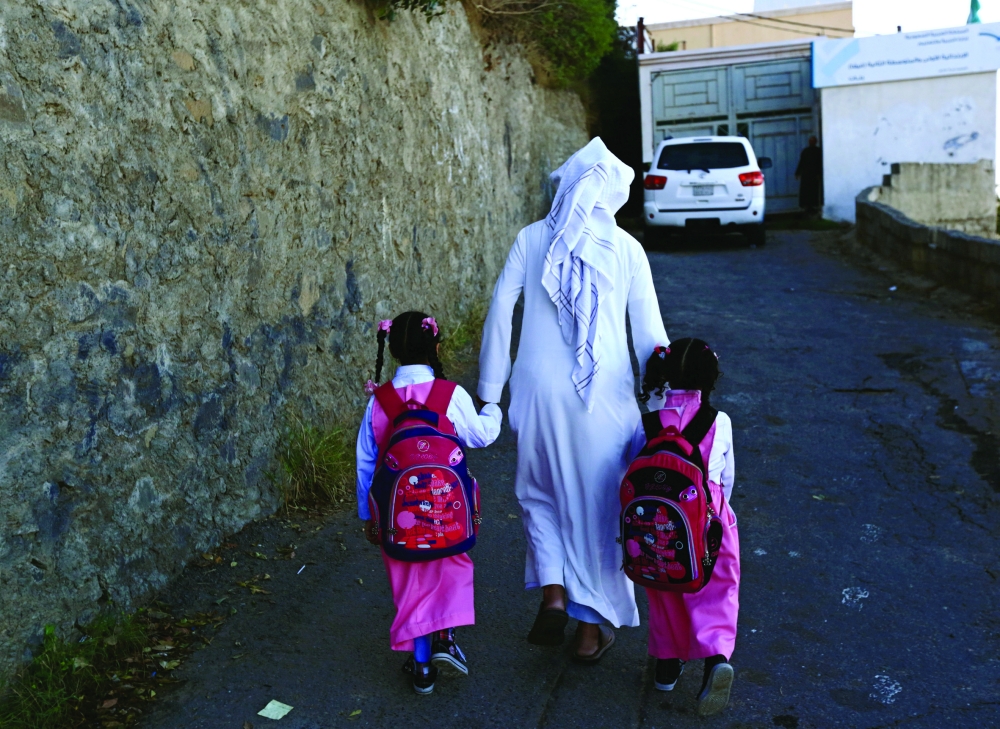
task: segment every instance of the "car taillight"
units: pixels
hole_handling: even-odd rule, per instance
[[[659,190],[664,188],[667,181],[667,176],[647,175],[644,179],[644,188],[648,190]]]
[[[743,186],[759,186],[764,184],[764,176],[762,172],[758,171],[743,173],[739,175],[739,180]]]

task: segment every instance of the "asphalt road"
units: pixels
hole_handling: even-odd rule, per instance
[[[960,299],[893,273],[859,265],[831,244],[833,234],[773,233],[766,249],[746,249],[738,239],[649,254],[668,334],[703,337],[719,351],[724,374],[714,401],[733,418],[737,474],[733,504],[739,520],[743,574],[739,638],[732,662],[737,672],[730,707],[719,716],[701,720],[694,714],[700,664],[669,694],[653,690],[645,627],[619,630],[619,642],[598,667],[579,667],[568,660],[568,650],[533,647],[524,640],[540,596],[523,591],[524,542],[513,487],[515,446],[507,426],[496,445],[470,457],[482,485],[486,521],[473,557],[477,567],[477,626],[458,631],[472,668],[468,679],[439,682],[432,697],[416,697],[400,667],[404,659],[387,646],[393,610],[380,558],[348,514],[295,533],[275,520],[251,526],[235,539],[232,554],[297,542],[296,559],[186,572],[162,598],[180,612],[207,609],[223,597],[235,612],[212,641],[176,673],[185,682],[161,701],[142,726],[161,729],[268,727],[310,729],[333,727],[789,727],[1000,727],[1000,496],[1000,340],[997,327]],[[265,597],[233,585],[264,569],[271,575]],[[295,708],[276,722],[255,715],[272,698]]]

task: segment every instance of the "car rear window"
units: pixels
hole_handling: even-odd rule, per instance
[[[658,163],[658,168],[669,170],[724,169],[747,166],[750,162],[743,144],[736,142],[706,142],[670,145],[663,148]]]

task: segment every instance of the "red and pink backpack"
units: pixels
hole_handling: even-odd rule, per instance
[[[478,484],[468,471],[463,446],[446,415],[456,384],[442,379],[435,379],[425,404],[412,400],[404,403],[391,381],[377,388],[373,394],[389,420],[389,430],[379,448],[379,458],[369,495],[370,508],[385,552],[391,558],[407,562],[430,561],[463,553],[474,547],[480,522]]]
[[[722,526],[708,488],[707,465],[713,438],[703,443],[713,427],[718,410],[703,404],[694,417],[681,432],[675,425],[664,427],[658,410],[643,415],[642,422],[648,443],[628,467],[620,489],[621,513],[621,531],[618,540],[623,546],[623,571],[634,583],[656,590],[686,593],[699,592],[709,581],[721,546]]]

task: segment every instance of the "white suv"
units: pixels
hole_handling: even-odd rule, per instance
[[[644,178],[644,220],[648,239],[672,230],[696,228],[742,231],[751,244],[764,245],[765,185],[762,169],[771,168],[771,160],[765,156],[758,160],[747,138],[726,136],[669,139],[661,142],[655,151],[653,165]]]

